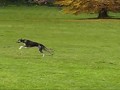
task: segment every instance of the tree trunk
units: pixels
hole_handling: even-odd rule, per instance
[[[102,8],[99,12],[98,18],[101,19],[109,18],[108,12],[106,8]]]

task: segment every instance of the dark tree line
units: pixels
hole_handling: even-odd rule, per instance
[[[19,5],[17,6],[22,5],[29,5],[27,6],[32,5],[53,5],[53,4],[55,0],[0,0],[0,6],[14,5]]]

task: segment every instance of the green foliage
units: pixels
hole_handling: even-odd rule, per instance
[[[81,16],[65,15],[58,12],[56,8],[40,7],[6,7],[4,8],[0,8],[0,90],[14,90],[12,89],[27,90],[37,89],[44,90],[94,90],[109,90],[107,89],[115,90],[119,90],[120,86],[120,54],[119,56],[120,50],[120,23],[118,19],[96,20],[98,19],[84,19],[87,18],[94,18],[96,15],[91,15],[81,14]],[[20,38],[24,38],[39,42],[44,44],[48,47],[55,49],[55,54],[52,56],[45,56],[43,59],[41,54],[39,53],[37,48],[29,48],[20,50],[18,49],[21,44],[15,42]],[[116,18],[120,17],[120,13],[109,13]],[[79,18],[85,18],[80,20]]]

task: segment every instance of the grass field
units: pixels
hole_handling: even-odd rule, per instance
[[[94,90],[120,90],[120,19],[109,19],[105,20],[97,19],[84,19],[87,18],[95,18],[97,15],[92,15],[82,14],[78,16],[68,15],[61,13],[58,9],[50,7],[5,7],[0,9],[0,90],[11,90],[15,89],[24,90],[36,89],[47,90]],[[20,50],[18,49],[21,44],[15,42],[20,38],[24,38],[39,42],[44,44],[48,47],[54,49],[54,56],[45,56],[43,59],[42,55],[38,52],[37,48],[22,49]],[[110,15],[116,18],[120,18],[120,13],[111,13]]]

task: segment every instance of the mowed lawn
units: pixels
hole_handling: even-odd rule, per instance
[[[0,9],[0,90],[14,90],[12,89],[27,90],[37,89],[46,90],[94,90],[115,90],[120,89],[120,19],[108,19],[104,20],[98,19],[84,19],[87,18],[95,18],[97,15],[82,14],[78,16],[75,16],[61,13],[58,9],[51,7],[5,7]],[[38,42],[42,43],[48,47],[54,49],[54,55],[50,56],[46,55],[43,59],[41,52],[40,54],[37,48],[18,49],[22,44],[16,43],[19,38],[23,38],[32,40]],[[111,13],[109,14],[115,18],[120,18],[120,13]]]

